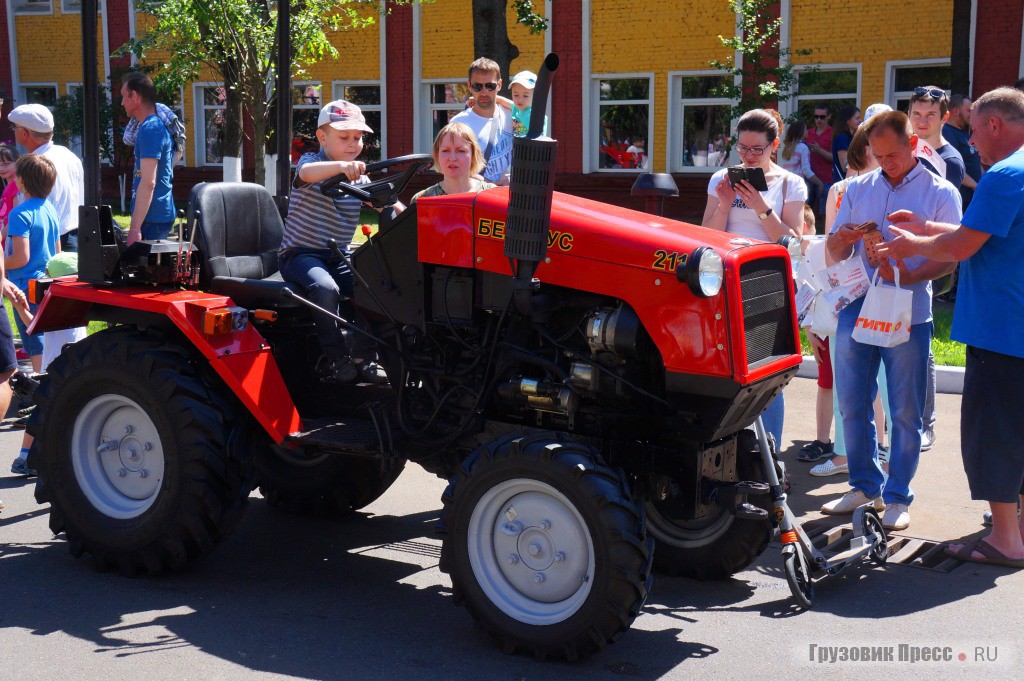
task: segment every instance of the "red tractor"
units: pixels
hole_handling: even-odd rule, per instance
[[[352,513],[382,495],[410,461],[450,481],[443,496],[441,569],[451,576],[454,596],[504,648],[573,659],[604,647],[628,628],[646,599],[654,569],[699,578],[723,578],[745,568],[764,551],[774,533],[762,456],[750,425],[795,373],[800,359],[788,250],[552,191],[555,141],[537,137],[516,139],[511,188],[425,199],[396,217],[391,206],[429,156],[402,157],[370,166],[380,179],[357,188],[336,177],[323,191],[351,193],[383,210],[379,231],[350,255],[357,286],[352,304],[374,344],[390,385],[320,383],[313,370],[320,353],[309,308],[276,271],[283,221],[268,191],[251,184],[203,184],[191,193],[183,240],[121,244],[107,209],[85,207],[80,232],[80,276],[45,282],[35,332],[104,320],[109,328],[65,349],[36,392],[34,465],[38,470],[37,500],[51,504],[50,529],[65,534],[71,552],[128,574],[181,569],[207,553],[236,526],[256,485],[268,502],[316,512]],[[543,69],[534,110],[543,113],[549,69]]]

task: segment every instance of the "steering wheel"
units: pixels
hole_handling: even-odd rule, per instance
[[[382,172],[396,166],[409,165],[407,169],[398,176],[387,176],[369,183],[358,185],[352,185],[345,174],[339,174],[322,182],[320,190],[323,195],[333,198],[343,195],[349,195],[369,204],[374,208],[384,208],[395,203],[399,194],[403,191],[413,177],[424,169],[433,164],[433,156],[426,154],[413,154],[384,160],[366,165],[365,174],[369,175]]]

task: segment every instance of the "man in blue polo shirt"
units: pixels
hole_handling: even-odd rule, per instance
[[[174,145],[166,126],[156,113],[156,90],[149,76],[140,72],[132,72],[124,78],[121,93],[123,106],[127,114],[139,123],[134,149],[135,163],[132,202],[132,213],[128,236],[129,245],[141,239],[151,240],[165,238],[172,230],[175,213],[172,192]]]
[[[961,416],[962,457],[973,499],[988,500],[992,512],[993,528],[988,536],[960,545],[950,545],[947,552],[962,560],[1024,569],[1024,529],[1018,516],[1018,506],[1024,499],[1024,421],[1019,417],[1024,385],[1024,280],[1019,275],[1024,254],[1024,93],[1005,87],[987,93],[976,100],[970,115],[972,141],[983,163],[992,165],[980,180],[969,208],[961,221],[929,219],[920,213],[901,211],[889,217],[903,229],[892,228],[895,239],[879,249],[888,257],[903,258],[920,255],[934,259],[962,262],[951,337],[968,345]]]
[[[933,331],[930,281],[954,266],[917,257],[898,264],[901,286],[914,292],[909,341],[888,349],[855,341],[851,334],[864,302],[862,297],[839,312],[835,354],[835,378],[847,449],[851,491],[838,500],[824,504],[821,511],[827,514],[848,514],[858,507],[870,502],[880,511],[884,503],[883,525],[888,529],[903,530],[910,525],[909,507],[915,497],[910,487],[920,456],[928,354]],[[852,228],[869,220],[878,224],[884,238],[889,238],[887,215],[903,208],[933,220],[958,223],[960,216],[960,195],[952,184],[930,172],[913,156],[918,137],[912,133],[908,118],[902,112],[892,111],[874,115],[865,125],[871,152],[881,167],[854,180],[847,189],[826,246],[833,259],[858,258],[873,278],[875,270],[870,267],[862,239],[864,232]],[[880,361],[885,365],[892,422],[888,479],[884,475],[879,462],[872,406],[877,390],[876,378]],[[884,260],[879,267],[881,278],[888,282],[894,279],[892,264]]]

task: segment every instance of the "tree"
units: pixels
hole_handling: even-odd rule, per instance
[[[779,0],[728,0],[728,6],[737,18],[737,35],[718,37],[724,47],[741,54],[741,62],[738,66],[732,56],[724,60],[711,60],[710,65],[740,79],[739,84],[730,78],[713,90],[715,96],[731,98],[734,102],[731,113],[733,119],[754,108],[778,108],[778,101],[796,96],[798,89],[798,78],[789,61],[791,54],[810,55],[811,50],[792,50],[781,47],[780,37],[781,19],[772,17],[769,10]]]
[[[511,63],[521,54],[518,47],[511,43],[508,36],[506,13],[509,0],[472,0],[472,7],[474,34],[474,58],[485,57],[492,59],[499,65],[501,74],[505,74],[503,92],[507,91],[510,78]],[[534,10],[534,0],[511,0],[517,15],[517,22],[527,26],[533,35],[548,29],[548,21]]]
[[[275,86],[277,63],[276,27],[277,19],[276,3],[269,0],[138,0],[138,8],[154,17],[155,21],[147,32],[124,47],[140,58],[157,49],[167,55],[155,79],[180,85],[197,80],[203,72],[216,74],[224,82],[226,97],[225,119],[228,125],[224,143],[227,151],[238,154],[241,146],[241,106],[247,109],[253,121],[253,135],[257,150],[265,150],[274,123],[269,116],[271,104],[278,95]],[[292,63],[288,65],[294,75],[301,75],[305,66],[325,58],[338,56],[325,31],[341,31],[373,24],[376,18],[364,8],[378,6],[376,0],[292,0]],[[265,176],[264,154],[257,152],[255,162],[256,182],[263,183]],[[286,92],[284,101],[291,105]]]

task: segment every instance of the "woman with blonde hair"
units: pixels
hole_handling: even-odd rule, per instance
[[[440,182],[415,194],[410,203],[414,203],[421,197],[429,197],[460,193],[477,192],[496,186],[481,179],[479,174],[486,164],[472,129],[462,123],[450,123],[441,129],[434,140],[432,154],[434,162],[433,169],[442,174],[443,178]]]

